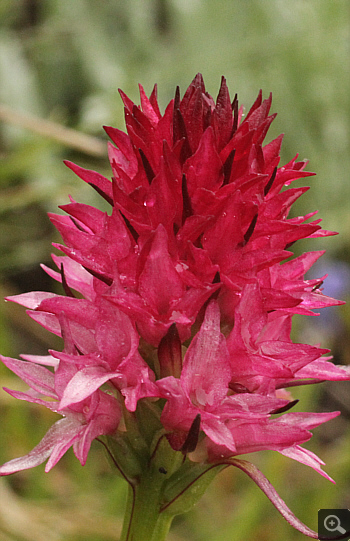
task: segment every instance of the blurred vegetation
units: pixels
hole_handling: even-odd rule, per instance
[[[237,91],[240,102],[250,107],[261,87],[265,95],[273,91],[273,110],[279,113],[271,128],[270,139],[285,131],[282,159],[286,163],[299,151],[301,159],[308,158],[317,177],[310,180],[312,188],[299,204],[297,213],[320,209],[325,228],[341,232],[340,236],[301,244],[300,249],[328,249],[329,258],[323,268],[334,267],[337,296],[348,297],[350,252],[349,109],[350,14],[348,0],[154,0],[1,0],[0,13],[0,296],[36,289],[56,288],[39,268],[40,261],[50,264],[51,241],[59,239],[45,214],[66,202],[69,194],[79,201],[101,206],[98,196],[64,167],[62,160],[66,158],[110,176],[102,124],[124,127],[122,103],[116,90],[120,87],[136,101],[139,81],[149,93],[157,81],[162,109],[173,96],[178,83],[183,92],[198,71],[203,73],[208,91],[216,96],[222,74],[226,76],[232,95]],[[84,469],[70,451],[48,475],[42,467],[0,480],[0,539],[6,541],[106,541],[119,539],[125,488],[111,470],[101,448],[95,444]],[[317,432],[308,446],[327,462],[327,471],[338,483],[334,486],[307,468],[274,453],[261,453],[251,458],[270,479],[292,510],[312,528],[317,529],[317,509],[350,507],[350,439],[349,424],[350,412],[349,385],[330,384],[294,392],[300,399],[300,411],[342,409],[343,416]],[[302,537],[285,522],[258,488],[238,471],[224,471],[191,514],[176,519],[169,541],[222,541],[250,539],[265,541],[298,540]],[[0,391],[1,432],[0,462],[27,453],[41,438],[53,421],[53,415],[36,406],[17,401]],[[54,338],[33,323],[20,306],[0,303],[0,352],[14,356],[25,352],[45,354],[48,347],[55,347]],[[337,362],[350,363],[350,309],[343,307],[322,320],[301,318],[295,328],[296,337],[333,347]],[[1,385],[19,389],[20,381],[0,365]]]

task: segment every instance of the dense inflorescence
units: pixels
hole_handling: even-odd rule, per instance
[[[293,258],[290,249],[296,240],[333,234],[322,230],[314,213],[288,219],[291,206],[308,188],[288,186],[295,180],[312,175],[304,170],[306,163],[293,160],[279,168],[282,135],[264,146],[264,138],[275,115],[269,115],[271,96],[263,101],[261,93],[245,117],[236,97],[231,101],[224,77],[216,101],[206,92],[201,74],[196,76],[181,99],[179,89],[162,116],[157,103],[156,86],[149,98],[140,86],[141,107],[136,105],[122,92],[127,133],[111,127],[104,128],[114,144],[109,144],[109,157],[113,175],[112,180],[68,162],[68,166],[112,205],[110,214],[72,200],[61,208],[67,215],[50,215],[65,244],[56,246],[64,255],[52,255],[58,271],[43,267],[50,276],[63,284],[64,296],[37,291],[9,298],[27,307],[29,315],[46,329],[64,339],[63,351],[50,351],[46,357],[27,355],[21,360],[2,357],[3,362],[30,386],[30,392],[6,390],[16,398],[42,404],[64,417],[56,422],[33,452],[0,466],[0,474],[5,475],[47,461],[47,472],[72,445],[77,458],[84,464],[93,438],[125,432],[124,417],[134,413],[141,402],[148,401],[159,415],[160,424],[172,448],[196,461],[212,463],[249,452],[270,448],[308,465],[324,475],[319,458],[299,445],[311,438],[311,429],[339,413],[296,413],[289,411],[295,404],[287,388],[317,381],[350,379],[347,369],[332,364],[327,350],[290,341],[291,323],[294,314],[315,315],[312,310],[340,303],[322,294],[320,287],[324,278],[309,280],[304,275],[323,252],[310,252]]]

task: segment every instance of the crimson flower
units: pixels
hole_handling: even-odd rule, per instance
[[[290,337],[292,317],[296,314],[316,315],[313,310],[342,303],[322,294],[322,279],[305,279],[305,274],[323,252],[309,252],[294,258],[290,249],[297,240],[336,234],[322,229],[314,213],[289,219],[290,206],[309,188],[289,187],[294,180],[312,175],[296,157],[279,167],[282,135],[267,144],[263,143],[274,115],[269,115],[271,96],[263,101],[261,92],[245,117],[236,97],[231,101],[224,77],[216,101],[206,91],[201,74],[196,76],[181,99],[179,88],[162,116],[158,106],[156,86],[148,99],[140,85],[140,108],[122,92],[127,133],[111,127],[104,128],[114,144],[109,144],[109,157],[113,175],[111,181],[99,174],[66,161],[67,166],[91,186],[112,206],[110,214],[72,200],[61,208],[66,214],[49,216],[65,242],[56,246],[64,255],[52,255],[58,271],[44,267],[45,271],[63,285],[64,295],[40,292],[28,293],[8,298],[27,307],[30,316],[51,332],[64,338],[64,351],[50,351],[48,357],[24,356],[24,360],[2,358],[3,362],[32,388],[28,393],[6,390],[16,398],[41,404],[62,415],[35,449],[23,458],[13,460],[0,467],[1,476],[31,467],[50,457],[45,470],[52,468],[71,445],[83,465],[94,437],[103,441],[120,471],[133,488],[135,506],[138,483],[142,487],[140,452],[152,463],[163,437],[174,456],[183,457],[175,470],[176,480],[164,478],[160,508],[176,514],[175,500],[212,468],[231,464],[247,472],[291,524],[310,537],[318,536],[295,518],[259,471],[235,456],[270,448],[309,466],[326,477],[321,460],[301,445],[311,438],[310,430],[339,414],[288,412],[296,403],[287,388],[327,380],[350,380],[349,368],[333,365],[326,349],[292,342]],[[130,449],[130,463],[117,452],[121,441]],[[137,429],[138,443],[128,434]]]

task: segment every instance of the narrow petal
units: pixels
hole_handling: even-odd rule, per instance
[[[293,459],[312,468],[321,475],[335,484],[335,482],[327,473],[323,471],[321,465],[324,465],[324,462],[316,455],[310,451],[299,446],[300,445],[296,445],[279,451],[283,455]]]
[[[51,355],[33,355],[25,354],[27,355],[21,354],[21,358],[27,361],[46,366],[57,367],[58,363],[57,359],[56,359]]]
[[[54,390],[54,374],[49,370],[43,366],[31,362],[14,359],[7,357],[0,356],[0,358],[4,364],[31,387],[44,395],[55,398],[57,396]]]
[[[73,404],[81,401],[88,397],[102,385],[110,379],[114,377],[121,377],[120,373],[107,372],[105,368],[98,366],[89,366],[77,372],[70,381],[66,387],[59,406],[60,409],[64,409]]]
[[[303,534],[315,539],[318,539],[318,534],[304,524],[293,514],[268,480],[257,467],[250,462],[238,459],[231,459],[226,462],[240,469],[246,473],[257,485],[264,493],[289,524],[299,531]]]
[[[166,231],[161,224],[157,229],[153,240],[152,245],[139,280],[139,289],[142,296],[150,305],[154,309],[160,314],[167,313],[172,302],[180,298],[183,292],[182,280],[177,273],[168,251],[168,244]]]
[[[321,380],[333,381],[350,380],[350,367],[342,365],[336,365],[324,359],[319,359],[312,362],[306,366],[297,371],[294,375],[295,378],[317,378]]]
[[[43,300],[51,299],[59,296],[55,294],[48,292],[36,291],[31,292],[7,297],[6,296],[6,300],[12,301],[17,303],[30,309],[36,309],[40,305]]]
[[[59,420],[52,426],[38,445],[30,452],[24,456],[10,461],[1,466],[0,467],[0,475],[8,475],[16,472],[34,467],[41,464],[50,456],[57,445],[64,445],[77,435],[81,429],[81,425],[77,421],[66,418]],[[56,456],[55,464],[59,460]],[[52,462],[51,467],[54,465]]]
[[[184,358],[181,379],[182,384],[188,395],[193,398],[195,402],[201,405],[208,405],[212,406],[218,403],[226,396],[228,389],[228,384],[231,378],[229,355],[226,344],[226,340],[220,331],[220,311],[216,301],[211,301],[206,310],[205,317],[199,332],[194,337],[188,349]]]

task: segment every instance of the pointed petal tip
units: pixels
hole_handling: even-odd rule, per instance
[[[229,459],[225,462],[234,466],[245,472],[257,485],[264,493],[283,517],[290,525],[303,534],[314,539],[318,539],[318,534],[303,523],[294,515],[269,481],[255,465],[247,461],[239,459]]]

